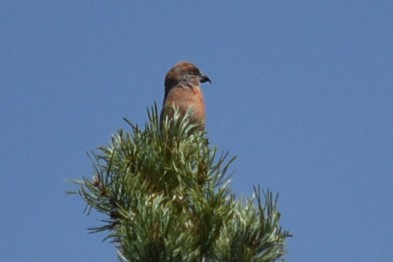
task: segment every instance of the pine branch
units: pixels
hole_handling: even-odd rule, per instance
[[[259,186],[254,188],[255,193],[253,197],[242,201],[237,200],[229,187],[230,176],[227,172],[235,158],[229,158],[227,152],[218,154],[217,148],[210,147],[204,132],[195,131],[197,126],[189,123],[186,116],[181,116],[175,108],[173,120],[166,118],[160,123],[157,107],[155,104],[148,112],[149,121],[142,130],[125,118],[131,129],[131,133],[120,130],[112,137],[111,144],[99,148],[98,153],[91,154],[94,161],[94,174],[92,180],[85,179],[76,182],[80,187],[78,192],[87,205],[86,213],[93,209],[108,216],[100,226],[90,229],[91,233],[107,231],[109,239],[118,247],[120,260],[125,261],[275,261],[285,254],[285,239],[291,235],[279,226],[280,214],[277,209],[277,198],[269,191],[263,192]]]

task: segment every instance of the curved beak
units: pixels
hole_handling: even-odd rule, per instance
[[[202,83],[209,82],[211,85],[211,79],[210,81],[209,77],[202,73],[201,73],[199,77],[200,78],[200,82]]]

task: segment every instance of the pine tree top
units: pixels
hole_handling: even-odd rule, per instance
[[[219,153],[217,148],[209,145],[205,132],[198,132],[195,124],[190,124],[186,117],[182,116],[174,109],[175,113],[173,119],[166,119],[160,123],[156,104],[148,112],[149,121],[142,129],[125,119],[132,129],[129,133],[121,129],[114,135],[109,145],[100,147],[97,153],[93,153],[94,169],[93,179],[85,179],[75,182],[81,186],[78,193],[86,203],[88,213],[93,209],[108,216],[101,226],[89,229],[93,232],[108,231],[108,236],[118,248],[118,253],[120,261],[275,261],[285,255],[285,239],[290,236],[289,232],[283,230],[279,224],[280,214],[277,209],[277,197],[270,192],[261,190],[260,186],[254,187],[254,193],[252,197],[240,200],[230,191],[228,168],[235,158],[229,158],[227,153]]]

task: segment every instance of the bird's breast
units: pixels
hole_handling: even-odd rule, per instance
[[[185,114],[189,110],[190,117],[191,121],[205,121],[205,107],[202,90],[199,86],[194,86],[192,87],[177,87],[173,88],[168,94],[164,103],[164,107],[169,107],[167,106],[175,105],[179,110],[181,114]]]

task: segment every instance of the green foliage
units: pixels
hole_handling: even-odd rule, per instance
[[[204,133],[196,131],[198,126],[189,123],[186,117],[181,116],[175,108],[174,120],[165,119],[161,125],[158,115],[157,107],[155,106],[148,111],[149,122],[142,129],[126,120],[131,128],[131,132],[118,131],[113,137],[110,145],[99,148],[99,153],[93,155],[94,163],[94,175],[91,181],[87,179],[77,182],[80,186],[79,194],[87,204],[87,212],[93,209],[108,216],[100,227],[89,229],[93,232],[108,231],[108,236],[119,249],[119,260],[126,261],[275,261],[285,255],[284,240],[291,235],[279,226],[280,214],[277,209],[277,199],[270,191],[264,192],[258,187],[254,188],[255,193],[253,197],[242,201],[238,200],[228,187],[229,182],[228,167],[235,158],[228,158],[228,153],[219,154],[217,148],[211,148]]]

